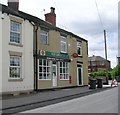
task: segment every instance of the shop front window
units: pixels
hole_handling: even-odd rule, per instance
[[[60,79],[63,80],[68,80],[69,78],[69,64],[66,62],[60,62]]]
[[[51,70],[50,72],[51,68],[50,65],[50,61],[48,60],[39,60],[39,79],[42,80],[50,80],[51,78]]]

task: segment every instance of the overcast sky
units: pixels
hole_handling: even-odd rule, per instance
[[[44,14],[50,12],[50,7],[55,7],[56,17],[57,22],[57,26],[62,28],[88,40],[89,50],[89,56],[95,55],[97,56],[101,56],[105,58],[104,47],[104,43],[103,30],[105,29],[107,33],[107,42],[108,58],[111,62],[111,66],[114,67],[116,66],[117,62],[116,56],[118,56],[118,1],[120,0],[96,0],[99,12],[102,22],[102,24],[101,24],[98,13],[97,8],[95,2],[95,0],[19,0],[20,2],[19,10],[30,14],[38,17],[44,20]],[[0,3],[7,5],[7,0],[0,0]]]

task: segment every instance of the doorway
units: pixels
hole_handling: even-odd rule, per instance
[[[53,87],[57,87],[57,66],[58,65],[54,64],[52,66],[52,78],[53,84],[52,82],[53,86]]]
[[[77,74],[78,78],[77,76],[78,80],[78,86],[84,85],[83,84],[83,75],[82,66],[80,64],[77,68]]]

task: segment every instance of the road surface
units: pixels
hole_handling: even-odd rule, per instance
[[[114,88],[113,88],[109,90],[105,90],[105,91],[93,94],[79,98],[74,99],[67,101],[66,101],[59,103],[43,107],[27,111],[21,112],[24,113],[118,113],[118,87]]]

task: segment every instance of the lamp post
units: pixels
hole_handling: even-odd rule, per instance
[[[107,49],[106,36],[106,30],[104,30],[104,36],[105,48],[105,53],[106,65],[106,83],[108,86],[108,70],[107,57]]]

